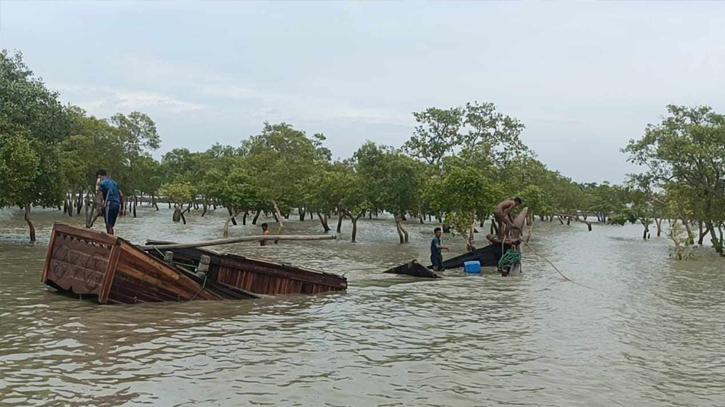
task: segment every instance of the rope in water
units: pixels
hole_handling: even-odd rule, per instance
[[[517,263],[521,261],[521,252],[513,250],[508,250],[501,258],[498,263],[497,267],[498,271],[503,271],[505,268],[510,267]]]
[[[585,288],[596,291],[595,289],[574,281],[565,275],[550,261],[545,257],[536,252],[527,242],[524,242],[525,246],[529,248],[533,253],[544,260],[554,268],[557,273],[561,275],[564,279],[576,285],[578,285]]]

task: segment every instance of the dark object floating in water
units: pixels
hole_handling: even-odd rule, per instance
[[[416,277],[433,278],[440,278],[440,276],[435,272],[418,263],[415,259],[411,261],[385,271],[383,273],[392,274],[401,274],[408,275]]]
[[[193,267],[174,261],[166,262],[149,254],[122,238],[92,230],[56,223],[53,229],[41,281],[48,285],[61,291],[82,295],[94,296],[99,303],[128,304],[151,302],[203,300],[233,300],[259,298],[257,294],[228,283],[229,279],[218,279],[219,272],[208,258],[203,264]],[[262,285],[261,280],[269,284],[295,286],[297,275],[307,275],[308,271],[288,266],[274,265],[286,269],[277,273],[258,266],[251,266],[239,273],[257,282],[256,287]],[[347,284],[346,279],[338,276],[338,288]]]
[[[443,262],[443,269],[450,269],[463,267],[465,262],[470,261],[479,261],[482,267],[496,267],[502,255],[502,245],[499,243],[492,243],[487,246],[449,259]],[[511,245],[504,245],[503,249],[507,250],[511,248]],[[427,267],[432,269],[432,264]]]

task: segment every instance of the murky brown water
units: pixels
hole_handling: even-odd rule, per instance
[[[239,406],[243,405],[300,406],[478,406],[501,405],[559,406],[725,406],[725,263],[704,248],[693,262],[669,261],[666,238],[642,242],[638,226],[586,228],[537,222],[532,247],[555,262],[563,272],[596,292],[565,281],[531,252],[524,252],[524,275],[510,278],[493,275],[468,276],[454,272],[437,281],[416,281],[398,276],[380,275],[381,270],[413,258],[427,259],[431,225],[409,224],[412,243],[401,247],[391,221],[364,221],[359,229],[359,244],[348,242],[349,223],[338,241],[287,243],[266,247],[243,245],[227,248],[248,256],[280,260],[348,275],[350,288],[346,294],[281,297],[254,301],[147,304],[135,306],[103,306],[58,295],[39,282],[52,221],[81,222],[49,211],[35,213],[40,241],[34,247],[26,243],[27,231],[19,213],[0,212],[0,405],[117,406]],[[220,210],[202,219],[192,212],[187,226],[171,223],[168,209],[157,213],[144,208],[138,218],[119,221],[118,234],[138,243],[150,238],[184,241],[220,237],[224,217]],[[289,221],[288,230],[303,233],[320,233],[318,221]],[[232,236],[257,233],[256,227],[232,227]],[[444,237],[458,252],[463,252],[463,242]]]

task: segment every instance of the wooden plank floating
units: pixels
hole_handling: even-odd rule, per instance
[[[147,241],[146,247],[158,248],[160,250],[149,250],[149,254],[163,260],[163,251],[171,251],[173,255],[173,261],[193,269],[199,267],[202,256],[208,256],[210,261],[208,274],[214,281],[238,288],[257,294],[271,295],[290,294],[316,294],[324,292],[347,290],[347,278],[338,275],[300,267],[260,260],[232,254],[223,254],[206,249],[192,248],[179,248],[168,250],[172,243],[161,241]]]
[[[285,240],[299,241],[306,240],[332,240],[336,239],[336,235],[262,235],[258,236],[251,236],[235,238],[220,239],[204,241],[185,243],[160,242],[155,245],[149,244],[138,247],[143,250],[163,250],[180,249],[195,248],[229,244],[245,242],[249,242]]]

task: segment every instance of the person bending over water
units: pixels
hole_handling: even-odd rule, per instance
[[[124,212],[123,210],[124,196],[116,182],[109,177],[104,169],[99,169],[96,174],[100,182],[98,183],[97,200],[101,206],[101,213],[104,218],[107,233],[113,236],[115,223],[119,214],[123,216]]]
[[[511,229],[516,229],[520,230],[520,228],[512,223],[510,216],[510,212],[516,207],[522,204],[521,198],[516,197],[515,199],[502,201],[496,206],[493,212],[498,225],[498,235],[500,239],[505,239],[506,236]]]

